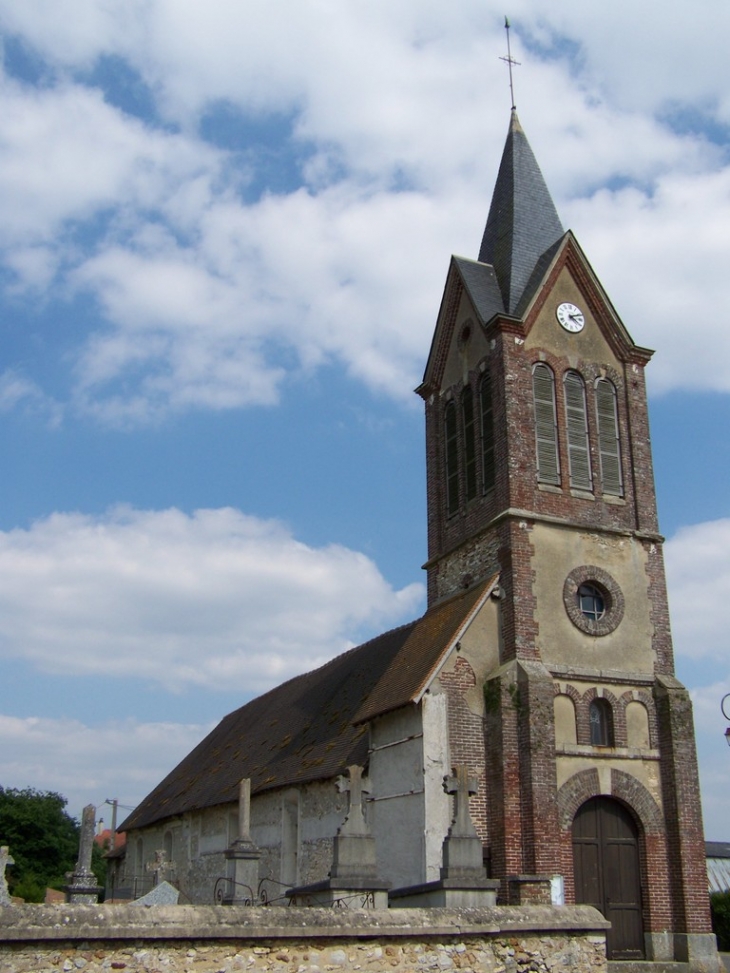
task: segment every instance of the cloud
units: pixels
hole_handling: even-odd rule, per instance
[[[259,693],[289,677],[323,663],[375,629],[402,622],[418,613],[424,591],[419,583],[394,591],[367,556],[337,545],[314,549],[297,541],[282,524],[249,517],[233,509],[200,510],[189,516],[175,509],[159,512],[117,508],[104,517],[57,513],[29,528],[0,533],[0,656],[23,659],[44,672],[111,676],[135,674],[137,679],[171,689],[193,686]]]
[[[68,799],[68,813],[79,817],[83,807],[90,803],[97,805],[97,817],[103,817],[108,827],[111,823],[111,808],[103,806],[104,800],[117,798],[122,806],[133,807],[212,729],[212,725],[152,722],[143,723],[130,719],[91,726],[74,719],[52,719],[41,717],[19,718],[0,714],[0,780],[5,788],[32,788],[60,793]],[[123,807],[119,814],[119,822],[127,815]]]
[[[675,652],[679,655],[694,659],[708,658],[727,663],[727,629],[723,610],[730,601],[730,562],[727,555],[730,548],[730,517],[681,528],[664,546]]]
[[[0,199],[4,214],[0,245],[12,297],[47,307],[45,326],[73,331],[72,350],[61,363],[72,410],[114,424],[142,423],[192,409],[226,409],[277,403],[283,383],[333,361],[376,393],[404,400],[417,382],[434,322],[450,252],[476,255],[506,129],[507,107],[501,10],[466,1],[457,12],[421,2],[302,5],[284,0],[276,25],[264,3],[132,2],[116,7],[87,0],[28,0],[23,5],[0,0],[5,32],[19,38],[44,69],[37,84],[6,75],[0,89]],[[514,48],[524,79],[520,112],[566,224],[573,225],[637,342],[662,346],[652,372],[654,388],[730,388],[728,330],[720,313],[705,321],[705,342],[691,340],[686,322],[700,299],[720,308],[728,302],[724,269],[730,254],[730,169],[709,136],[669,122],[682,98],[672,53],[687,42],[686,18],[661,15],[662,44],[645,45],[639,58],[606,56],[626,39],[627,3],[594,13],[585,3],[545,14],[543,5],[525,1],[513,12]],[[682,105],[716,124],[722,117],[723,72],[703,56]],[[235,151],[206,139],[204,122],[226,109]],[[631,45],[658,28],[648,14],[631,9]],[[124,104],[122,78],[144,90],[149,110],[136,112]],[[272,176],[267,137],[285,154],[291,169],[285,179]],[[80,299],[92,304],[85,331],[75,334],[72,307]],[[640,100],[626,103],[624,74],[633,76]],[[647,81],[661,73],[673,76],[665,92]],[[492,107],[503,90],[504,110]]]

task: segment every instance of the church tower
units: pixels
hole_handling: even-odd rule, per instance
[[[423,383],[418,389],[426,408],[429,607],[498,573],[501,635],[498,666],[485,681],[483,771],[486,782],[486,816],[481,835],[495,877],[529,887],[528,876],[554,876],[555,895],[596,906],[613,922],[608,947],[612,959],[683,960],[696,970],[715,969],[716,953],[711,930],[691,707],[687,691],[675,678],[660,534],[658,530],[644,374],[653,352],[635,345],[572,233],[564,229],[514,109],[478,259],[452,258]]]

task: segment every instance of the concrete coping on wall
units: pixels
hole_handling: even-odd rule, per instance
[[[0,907],[0,942],[53,942],[133,940],[155,941],[174,940],[300,940],[323,938],[392,939],[471,935],[480,936],[557,934],[576,935],[604,934],[610,925],[597,910],[589,906],[517,906],[453,909],[440,908],[383,910],[379,911],[320,908],[221,906],[182,906],[84,905],[59,904]]]

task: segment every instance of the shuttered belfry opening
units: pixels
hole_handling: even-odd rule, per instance
[[[533,390],[535,417],[536,449],[537,459],[537,477],[539,482],[556,485],[560,485],[560,473],[555,398],[554,377],[550,368],[541,362],[533,368]]]
[[[573,822],[573,849],[576,903],[593,905],[613,924],[607,934],[607,954],[609,959],[620,960],[643,959],[645,954],[641,899],[638,839],[638,829],[628,809],[616,800],[605,797],[596,797],[587,801],[579,809]]]
[[[444,423],[445,429],[445,450],[447,508],[448,516],[457,513],[459,506],[459,475],[458,452],[458,435],[456,407],[453,400],[447,403],[445,411]]]
[[[595,390],[602,487],[604,493],[620,496],[623,495],[616,389],[608,379],[598,379]]]
[[[565,404],[570,483],[572,488],[590,491],[592,487],[585,388],[583,380],[579,374],[573,371],[568,371],[564,379]]]
[[[469,501],[477,495],[477,472],[475,430],[474,399],[471,387],[467,385],[462,394],[462,404],[464,432],[466,497]]]
[[[485,493],[493,489],[495,485],[495,465],[494,432],[491,381],[489,374],[485,373],[481,380],[480,389],[482,455],[483,490]]]

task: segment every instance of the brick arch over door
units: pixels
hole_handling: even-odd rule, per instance
[[[639,844],[644,926],[647,933],[671,928],[672,918],[668,902],[669,877],[665,828],[662,811],[646,787],[635,777],[615,768],[611,770],[610,793],[602,792],[598,771],[594,768],[576,773],[560,787],[557,794],[558,816],[560,831],[561,858],[567,902],[574,902],[575,896],[572,843],[572,827],[575,814],[585,801],[601,795],[621,801],[635,817],[640,833]]]

